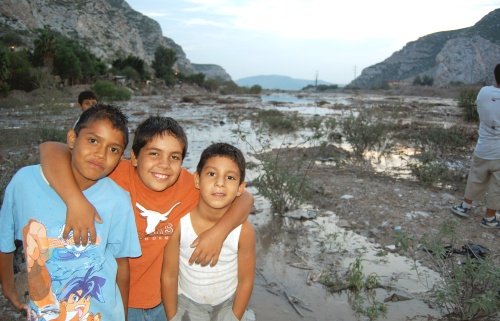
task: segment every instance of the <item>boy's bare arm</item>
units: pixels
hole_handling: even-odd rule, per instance
[[[241,224],[246,221],[252,208],[254,200],[253,196],[249,193],[245,191],[244,193],[235,199],[226,213],[218,222],[217,224],[208,230],[200,234],[196,240],[190,246],[196,248],[189,260],[190,264],[195,263],[200,264],[204,266],[209,264],[213,267],[217,263],[223,242],[232,230]]]
[[[40,159],[43,173],[50,185],[62,199],[67,206],[67,216],[63,237],[67,238],[70,231],[73,230],[73,237],[76,245],[80,245],[80,238],[83,245],[87,245],[89,234],[91,243],[96,243],[96,232],[94,222],[94,217],[98,222],[102,222],[93,205],[87,200],[78,186],[71,168],[71,154],[66,144],[51,142],[44,142],[39,147]]]
[[[2,287],[2,294],[19,310],[27,310],[27,304],[23,304],[19,299],[15,286],[14,282],[13,259],[13,252],[7,253],[0,252],[0,283]]]
[[[254,281],[256,264],[255,235],[252,225],[248,221],[243,224],[239,239],[238,260],[238,283],[234,299],[232,310],[239,321],[242,317],[247,307],[252,293]]]
[[[165,247],[164,254],[161,276],[161,287],[162,299],[167,319],[170,320],[176,315],[177,311],[178,282],[179,264],[180,228],[178,226],[175,230],[171,238]]]
[[[129,294],[130,278],[130,273],[129,262],[128,258],[116,258],[117,266],[118,266],[116,283],[117,283],[122,299],[124,308],[125,318],[127,321],[128,303]]]

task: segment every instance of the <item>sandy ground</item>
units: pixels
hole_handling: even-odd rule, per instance
[[[345,320],[366,319],[355,315],[349,305],[349,293],[331,295],[320,281],[320,277],[329,271],[343,271],[358,253],[382,250],[389,252],[389,257],[367,259],[366,272],[373,268],[386,280],[391,280],[396,286],[394,290],[377,289],[377,298],[382,301],[401,289],[413,298],[407,301],[389,302],[387,320],[438,320],[442,315],[442,311],[428,304],[428,284],[406,270],[399,271],[396,266],[411,267],[415,259],[421,263],[421,271],[432,266],[424,251],[414,250],[410,253],[392,250],[395,244],[394,231],[399,230],[409,233],[417,238],[430,233],[435,233],[443,221],[451,214],[449,207],[460,202],[465,185],[452,185],[444,188],[424,187],[413,179],[396,177],[387,171],[373,169],[383,167],[383,159],[374,167],[374,159],[361,162],[340,165],[317,161],[309,173],[316,192],[308,207],[319,216],[312,220],[298,220],[276,215],[270,212],[268,203],[260,198],[256,200],[256,213],[249,218],[257,230],[258,268],[254,290],[249,307],[253,312],[256,320]],[[438,108],[433,99],[456,97],[456,92],[420,92],[418,97],[414,92],[352,94],[363,104],[397,102],[406,105],[413,118],[433,122],[459,122],[459,109],[449,101]],[[478,202],[473,215],[466,219],[459,219],[460,244],[470,242],[490,248],[492,258],[498,262],[499,258],[498,245],[499,230],[485,230],[478,225],[484,209],[482,202]],[[0,320],[12,320],[20,317],[0,295]],[[326,157],[336,157],[344,153],[338,149],[332,149]],[[460,153],[457,157],[467,162],[471,154]],[[345,239],[332,241],[331,235],[341,235]],[[299,150],[300,155],[317,155]],[[0,152],[5,154],[8,149],[4,146]],[[331,227],[335,232],[328,232]]]

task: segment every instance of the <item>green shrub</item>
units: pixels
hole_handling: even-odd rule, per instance
[[[271,109],[267,110],[259,110],[256,115],[253,116],[253,120],[257,121],[262,124],[266,127],[271,131],[280,132],[292,132],[297,130],[303,127],[303,119],[296,113],[291,114],[282,112],[276,109]]]
[[[389,131],[390,125],[378,118],[373,117],[370,112],[365,111],[360,113],[357,117],[352,114],[341,119],[339,123],[341,129],[346,140],[351,146],[355,155],[358,156],[362,156],[367,151],[371,149],[376,149],[382,146],[386,141]]]
[[[262,87],[260,85],[256,84],[257,85],[253,85],[249,90],[249,93],[252,94],[260,94],[262,91]]]
[[[477,107],[476,100],[479,90],[475,89],[465,89],[461,90],[457,99],[458,106],[462,109],[464,120],[471,122],[475,122],[479,121],[479,116],[477,111]]]
[[[477,128],[471,129],[471,128],[459,125],[455,125],[448,128],[445,128],[441,126],[432,125],[422,130],[415,130],[411,135],[410,139],[413,139],[423,152],[432,152],[433,154],[438,156],[448,152],[454,152],[457,150],[462,150],[469,145],[470,140],[476,141],[475,133],[477,132]]]
[[[99,98],[102,100],[106,99],[112,101],[121,101],[130,100],[132,95],[130,91],[123,87],[118,87],[112,81],[99,80],[94,84],[93,88],[92,88]]]
[[[440,162],[435,159],[434,155],[427,153],[421,153],[417,158],[418,161],[415,163],[410,163],[408,166],[412,174],[425,186],[434,186],[438,183],[444,183],[450,181],[453,175],[448,165],[444,164]]]
[[[0,97],[2,97],[4,98],[8,96],[10,91],[10,86],[6,83],[2,83],[4,82],[0,83]]]
[[[254,182],[258,190],[259,194],[266,198],[270,201],[274,213],[282,214],[288,211],[297,209],[302,204],[312,195],[312,183],[306,175],[300,173],[301,164],[298,167],[292,166],[287,162],[287,158],[282,155],[279,158],[269,154],[262,154],[257,157],[261,160],[263,174],[258,177]],[[286,150],[278,150],[277,153],[284,153]]]
[[[214,79],[208,79],[203,83],[203,87],[208,90],[208,91],[213,92],[217,91],[219,88],[219,84],[220,82]]]
[[[313,191],[312,183],[308,176],[308,172],[314,163],[314,161],[303,157],[299,146],[307,144],[310,145],[315,145],[314,133],[310,137],[302,136],[303,142],[293,138],[293,143],[288,142],[285,137],[279,149],[271,149],[270,137],[269,133],[264,133],[262,129],[256,130],[256,143],[251,142],[246,138],[252,136],[252,134],[238,129],[233,132],[243,142],[245,142],[259,162],[256,164],[257,170],[260,174],[253,182],[258,190],[258,194],[261,195],[270,201],[273,212],[281,214],[291,210],[294,210],[311,198]],[[288,148],[292,144],[297,147]]]

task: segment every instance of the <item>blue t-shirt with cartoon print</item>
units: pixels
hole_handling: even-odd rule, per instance
[[[18,239],[23,241],[28,273],[29,299],[28,303],[29,313],[28,319],[45,320],[124,320],[124,312],[121,296],[116,282],[117,268],[116,258],[141,256],[141,251],[129,194],[110,179],[104,178],[98,181],[83,193],[94,206],[103,220],[103,224],[96,224],[97,242],[86,246],[76,246],[71,238],[65,241],[62,236],[66,217],[66,205],[46,181],[41,173],[40,165],[26,166],[17,172],[6,189],[0,215],[0,251],[7,253],[15,250],[14,240]]]

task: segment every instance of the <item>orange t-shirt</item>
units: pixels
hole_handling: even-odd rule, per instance
[[[130,276],[129,307],[143,309],[153,308],[161,303],[161,289],[160,278],[164,252],[164,248],[173,233],[174,227],[178,226],[180,218],[189,212],[197,205],[199,198],[199,191],[195,188],[193,174],[189,173],[186,169],[182,169],[180,176],[174,185],[161,192],[154,191],[145,186],[139,178],[133,165],[129,160],[122,160],[114,171],[109,175],[117,184],[130,193],[142,252],[142,256],[129,259],[130,269]]]

